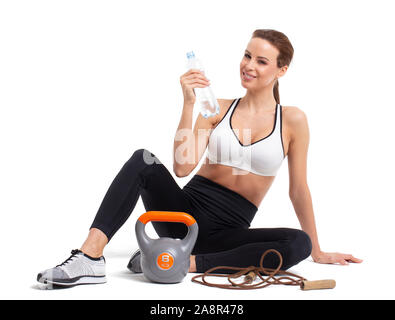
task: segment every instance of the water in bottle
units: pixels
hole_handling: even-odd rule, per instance
[[[207,118],[219,114],[220,108],[217,100],[215,97],[211,87],[209,86],[202,88],[193,88],[196,96],[196,101],[200,107],[200,112],[204,118]],[[196,58],[194,52],[192,51],[187,53],[188,62],[187,65],[188,70],[191,69],[198,69],[204,72],[203,66],[200,60]]]

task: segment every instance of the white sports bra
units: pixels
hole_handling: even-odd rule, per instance
[[[232,104],[222,119],[212,131],[209,138],[208,149],[208,155],[209,163],[215,163],[233,167],[248,171],[255,174],[263,176],[275,176],[282,162],[285,157],[282,136],[282,107],[279,103],[276,106],[274,127],[272,131],[268,136],[250,144],[243,145],[239,140],[231,124],[231,118],[241,98],[234,100]],[[243,141],[251,142],[251,130],[247,129],[242,130],[243,137]]]

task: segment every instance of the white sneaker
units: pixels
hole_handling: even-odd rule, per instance
[[[71,256],[61,264],[51,269],[48,269],[38,274],[37,279],[38,282],[46,284],[51,284],[61,286],[72,286],[84,284],[95,284],[106,283],[105,266],[105,260],[104,256],[97,258],[92,258],[77,249],[71,251]]]

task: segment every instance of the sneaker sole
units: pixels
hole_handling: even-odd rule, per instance
[[[142,255],[141,254],[140,250],[137,250],[132,256],[130,259],[128,264],[127,267],[131,272],[136,273],[142,273],[142,271],[141,266],[135,267],[137,266],[133,266],[132,261],[135,260],[138,255]],[[141,257],[140,258],[141,260]]]
[[[69,287],[78,285],[91,284],[103,284],[107,282],[105,275],[100,277],[81,277],[77,279],[73,280],[73,279],[65,281],[59,280],[40,279],[38,282],[46,284],[48,284],[65,287]]]

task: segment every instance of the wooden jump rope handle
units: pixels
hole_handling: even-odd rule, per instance
[[[326,279],[328,280],[321,280],[311,281],[305,280],[300,282],[300,288],[305,291],[310,290],[329,289],[333,289],[336,285],[336,281],[331,279]],[[256,276],[256,272],[250,271],[245,277],[245,279],[247,283],[251,283],[255,280]]]
[[[300,285],[301,289],[304,290],[308,290],[327,289],[333,289],[336,285],[336,284],[335,280],[328,279],[328,280],[307,281],[302,281]]]

